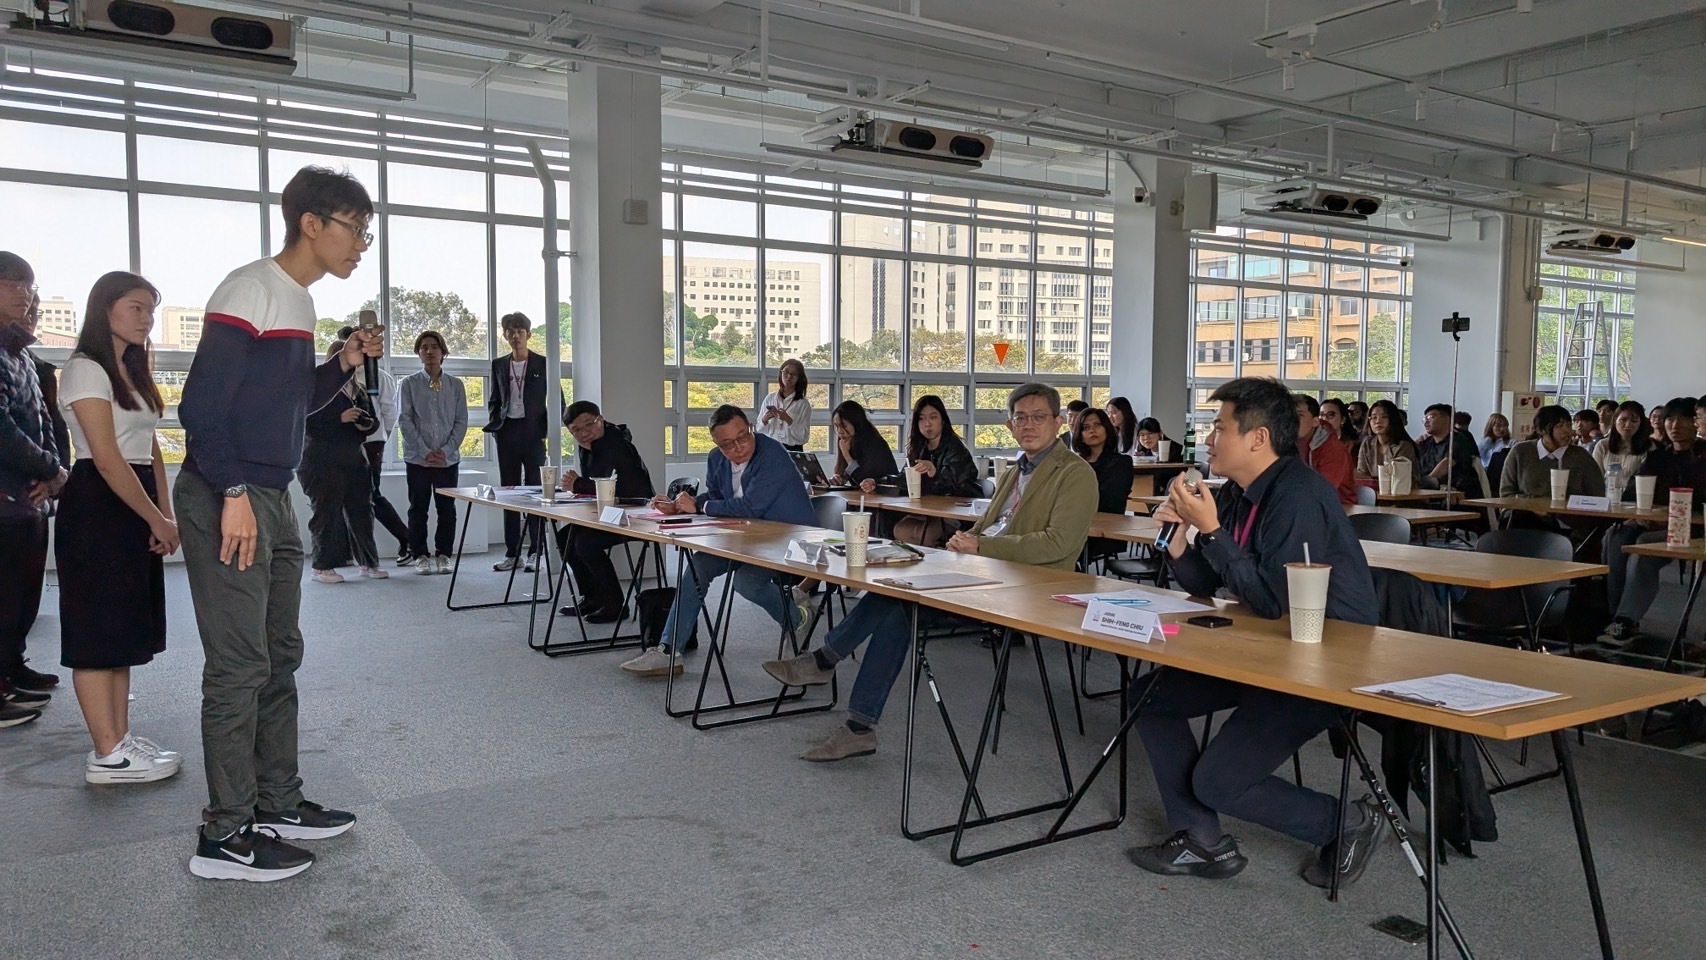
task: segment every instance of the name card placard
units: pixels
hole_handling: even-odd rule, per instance
[[[1088,605],[1080,627],[1085,630],[1146,643],[1163,638],[1162,623],[1158,614],[1142,608],[1141,604],[1128,601],[1092,600]]]
[[[1609,497],[1584,495],[1573,495],[1568,498],[1567,507],[1571,509],[1605,511],[1609,511],[1612,505]]]
[[[627,525],[627,512],[618,506],[606,506],[600,510],[599,522],[617,525]]]

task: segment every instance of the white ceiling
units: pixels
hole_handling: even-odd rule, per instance
[[[586,61],[665,75],[667,136],[729,154],[760,157],[762,140],[786,141],[816,113],[840,104],[997,133],[1001,174],[1098,186],[1106,176],[1109,149],[1165,153],[1257,181],[1301,172],[1357,180],[1395,196],[1432,197],[1481,208],[1537,212],[1700,235],[1706,213],[1706,3],[1683,0],[1533,0],[1531,13],[1512,0],[711,0],[414,0],[412,21],[403,0],[258,0],[236,4],[309,16],[305,45],[322,78],[328,64],[372,74],[401,70],[407,31],[415,33],[418,78],[450,87],[466,85],[488,116],[503,97],[557,100],[567,72]]]

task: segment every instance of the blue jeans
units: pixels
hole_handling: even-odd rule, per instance
[[[861,643],[869,642],[849,699],[848,718],[869,726],[876,726],[892,688],[912,649],[908,611],[906,602],[872,594],[860,601],[826,637],[825,648],[837,662],[851,655]]]
[[[1219,813],[1264,826],[1316,846],[1324,846],[1336,839],[1338,798],[1299,786],[1273,773],[1286,759],[1336,721],[1337,707],[1173,668],[1159,678],[1155,693],[1144,705],[1136,727],[1146,750],[1171,831],[1188,830],[1197,841],[1213,845],[1223,836]],[[1230,709],[1205,751],[1201,751],[1188,719]]]
[[[779,625],[796,625],[798,615],[791,600],[786,600],[771,571],[756,567],[745,566],[723,558],[695,552],[684,568],[677,590],[676,600],[667,617],[663,633],[665,648],[679,651],[690,635],[704,603],[705,586],[718,577],[732,572],[734,591],[761,607]]]

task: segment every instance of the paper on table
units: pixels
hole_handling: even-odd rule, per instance
[[[1055,600],[1079,606],[1088,606],[1091,601],[1099,600],[1123,603],[1142,601],[1141,605],[1144,610],[1157,615],[1213,613],[1215,608],[1144,588],[1107,593],[1064,594],[1052,596]]]
[[[926,574],[909,577],[889,577],[875,578],[874,582],[910,590],[923,591],[971,586],[998,584],[1001,581],[955,573],[943,573],[941,574]]]
[[[1569,695],[1456,674],[1446,674],[1354,688],[1354,692],[1364,693],[1438,708],[1466,715],[1479,715],[1532,704],[1566,699]]]

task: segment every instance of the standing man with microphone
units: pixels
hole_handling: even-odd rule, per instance
[[[397,562],[400,567],[412,566],[418,559],[409,550],[410,539],[408,526],[382,493],[381,482],[387,447],[394,444],[401,410],[401,400],[398,380],[381,367],[378,358],[368,357],[364,365],[364,387],[372,400],[379,426],[377,432],[363,445],[369,469],[373,518],[398,541]],[[376,311],[365,310],[360,313],[361,329],[380,328]],[[358,326],[344,326],[338,333],[338,340],[348,341]]]
[[[203,878],[272,881],[293,876],[312,866],[314,855],[286,841],[323,839],[348,831],[356,816],[306,800],[298,770],[296,671],[303,656],[303,639],[298,622],[304,557],[288,486],[302,456],[306,416],[331,401],[367,357],[379,357],[384,347],[379,330],[356,330],[337,354],[316,366],[314,332],[318,315],[308,288],[327,275],[347,280],[374,239],[367,229],[374,207],[365,189],[351,175],[308,166],[294,176],[280,195],[286,230],[283,251],[232,271],[209,298],[201,339],[178,406],[188,451],[173,493],[188,577],[205,658],[201,723],[209,797],[190,870]]]

